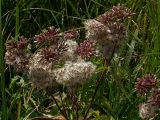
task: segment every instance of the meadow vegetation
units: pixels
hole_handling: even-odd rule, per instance
[[[1,81],[0,88],[0,120],[41,120],[42,118],[48,120],[130,120],[147,120],[152,119],[156,120],[160,119],[160,91],[159,87],[160,83],[160,60],[159,56],[160,48],[160,0],[47,0],[43,1],[39,0],[0,0],[0,75]]]

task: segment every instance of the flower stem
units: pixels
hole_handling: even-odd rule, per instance
[[[79,104],[78,104],[78,99],[76,95],[76,92],[75,93],[76,89],[73,88],[74,89],[70,88],[68,89],[68,95],[72,103],[72,109],[73,109],[73,111],[75,112],[76,119],[75,120],[78,120],[79,119],[79,113],[78,112],[79,112]],[[70,90],[69,90],[70,89]]]
[[[54,96],[54,94],[53,96],[51,92],[48,88],[47,90],[49,94],[50,94],[56,105],[61,113],[66,119],[67,120],[69,120],[66,114],[65,113],[60,107]]]
[[[60,110],[61,114],[63,114],[64,117],[68,120],[68,119],[64,112],[63,113],[63,109],[62,111],[56,100],[54,96],[52,94],[52,97],[55,103],[59,110]]]
[[[105,80],[104,79],[104,77],[107,71],[107,69],[103,70],[100,77],[97,81],[96,83],[96,87],[94,92],[90,103],[84,116],[83,120],[86,120],[87,116],[92,105],[95,99],[97,93],[100,86],[101,81]],[[107,59],[104,60],[104,64],[106,67],[106,64],[110,64],[109,63]]]
[[[19,100],[18,107],[18,111],[17,120],[20,120],[21,119],[20,115],[21,117],[21,106],[22,108],[21,104],[21,100]]]
[[[65,115],[66,116],[67,116],[67,112],[62,98],[61,92],[59,92],[59,95],[62,103],[63,111]]]

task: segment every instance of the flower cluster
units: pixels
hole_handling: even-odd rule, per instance
[[[48,28],[43,30],[41,34],[37,35],[35,35],[34,40],[35,38],[35,43],[39,44],[40,45],[45,44],[43,43],[50,42],[48,43],[52,44],[58,41],[59,40],[59,36],[60,30],[53,26],[49,27]]]
[[[62,42],[56,45],[53,45],[47,48],[47,47],[41,49],[40,52],[41,56],[41,60],[45,62],[50,62],[48,63],[52,62],[53,63],[59,61],[61,57],[62,57],[64,53],[67,49],[67,46],[63,43]]]
[[[158,106],[153,105],[149,103],[143,103],[139,105],[139,115],[141,118],[145,120],[146,119],[153,118],[157,115],[159,108]]]
[[[22,36],[20,37],[19,37],[18,41],[14,40],[13,38],[9,41],[6,43],[6,49],[5,58],[6,64],[8,64],[14,66],[15,66],[16,71],[21,72],[19,71],[26,70],[28,69],[28,64],[29,62],[28,57],[29,59],[30,55],[26,50],[28,45],[28,41],[27,38],[26,38]]]
[[[152,97],[151,95],[148,101],[150,103],[155,106],[159,107],[160,109],[160,89],[159,88],[155,88],[151,91],[152,95]]]
[[[53,45],[48,48],[42,48],[38,53],[34,54],[31,61],[30,62],[30,68],[29,75],[32,81],[36,86],[40,87],[47,87],[54,86],[58,84],[62,84],[68,86],[73,86],[77,84],[81,84],[86,80],[90,78],[95,72],[95,66],[93,63],[84,61],[77,53],[76,55],[76,49],[78,48],[78,44],[75,41],[71,40],[67,40],[63,45],[63,47],[53,46]],[[61,62],[59,61],[63,61],[65,62],[63,66],[59,68],[59,66]],[[81,60],[81,62],[78,61]]]
[[[89,62],[82,61],[79,61],[75,62],[68,62],[64,65],[65,66],[56,70],[55,70],[54,74],[55,72],[56,79],[58,83],[63,84],[69,86],[74,86],[76,84],[81,84],[86,80],[92,76],[95,72],[96,67],[93,63]]]
[[[56,85],[55,78],[52,73],[52,63],[47,63],[42,60],[41,54],[42,53],[38,52],[34,54],[33,54],[32,58],[30,58],[29,66],[29,70],[28,73],[31,80],[34,84],[36,86],[40,88],[51,87]]]
[[[77,84],[81,84],[88,79],[95,73],[96,67],[93,63],[89,61],[92,56],[96,54],[97,48],[101,48],[98,46],[101,46],[106,57],[111,55],[112,51],[117,49],[119,45],[121,40],[126,36],[126,30],[124,25],[121,20],[132,16],[134,14],[125,7],[119,5],[113,7],[110,11],[94,19],[91,19],[84,22],[85,27],[87,31],[86,38],[85,40],[81,40],[80,33],[79,29],[75,28],[60,33],[60,29],[53,26],[47,28],[43,30],[40,34],[36,35],[30,39],[27,39],[21,36],[18,41],[12,40],[8,41],[6,48],[6,52],[5,56],[6,64],[12,65],[19,70],[26,72],[35,86],[42,87],[49,87],[53,86],[57,84],[62,84],[68,86],[73,86]],[[31,49],[28,49],[28,44],[32,42]],[[32,39],[34,42],[27,41]]]
[[[79,39],[80,35],[79,30],[75,29],[70,29],[72,30],[65,31],[64,34],[64,39],[67,40],[74,40]]]
[[[9,40],[7,43],[6,48],[5,59],[7,64],[14,66],[17,69],[22,71],[20,72],[24,72],[27,73],[32,83],[36,86],[40,88],[52,87],[57,85],[58,84],[62,84],[68,86],[73,86],[77,84],[81,84],[86,80],[90,78],[95,72],[96,67],[93,63],[85,61],[86,60],[82,57],[85,56],[89,57],[94,54],[91,52],[94,52],[93,46],[94,46],[93,42],[87,41],[85,41],[79,44],[75,40],[79,40],[80,34],[79,35],[79,30],[73,29],[60,33],[58,29],[52,26],[46,29],[41,33],[28,40],[29,39],[23,38],[25,37],[20,37],[18,41],[13,40]],[[28,47],[30,41],[29,40],[34,40],[34,42],[31,47],[36,47],[34,48],[29,50]],[[34,49],[37,49],[34,51],[30,51]],[[81,48],[84,47],[84,49]]]
[[[160,88],[159,90],[158,86],[159,81],[156,79],[155,75],[147,75],[141,78],[137,78],[137,82],[135,84],[135,89],[138,94],[142,96],[140,97],[146,96],[144,97],[148,99],[147,100],[146,102],[139,105],[139,114],[142,119],[146,119],[153,118],[157,115],[159,114],[160,104]]]
[[[93,55],[94,55],[96,51],[95,46],[96,43],[94,41],[90,40],[86,40],[81,43],[80,44],[77,48],[76,51],[78,54],[79,55],[83,58],[86,59],[84,58],[89,58]]]
[[[119,5],[117,6],[113,6],[113,8],[108,12],[104,14],[100,15],[95,19],[91,19],[84,22],[85,27],[87,31],[87,35],[88,39],[94,40],[100,44],[102,46],[105,57],[107,57],[109,58],[112,52],[116,52],[121,44],[124,38],[125,39],[127,36],[127,32],[122,20],[129,18],[134,15],[129,9],[123,6]]]
[[[65,43],[66,46],[68,46],[67,52],[66,50],[63,57],[66,61],[76,61],[78,57],[76,53],[76,50],[78,46],[78,43],[75,41],[71,40],[67,40]]]
[[[91,19],[86,21],[85,20],[84,24],[87,31],[86,36],[88,39],[93,40],[97,42],[101,45],[106,44],[112,41],[107,40],[108,38],[108,34],[106,34],[110,32],[110,31],[108,27],[94,19]]]
[[[107,12],[101,15],[97,18],[97,20],[104,24],[110,24],[112,22],[123,21],[121,20],[127,19],[132,17],[135,13],[131,12],[131,10],[126,7],[122,5],[118,4],[117,6],[113,6],[112,9],[111,9]]]
[[[147,75],[141,78],[137,78],[137,83],[136,81],[135,87],[136,91],[140,94],[145,94],[149,92],[152,88],[156,87],[158,81],[154,75]]]

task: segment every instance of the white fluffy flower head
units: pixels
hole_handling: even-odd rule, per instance
[[[71,40],[67,40],[65,43],[66,46],[67,44],[67,49],[68,47],[67,51],[65,51],[64,55],[64,59],[67,60],[73,61],[77,59],[77,54],[76,56],[75,52],[78,46],[78,43],[75,41]]]
[[[154,105],[153,105],[150,103],[144,103],[140,105],[139,108],[139,115],[142,119],[146,119],[153,118],[156,116],[158,110],[159,110],[158,106]]]
[[[95,73],[96,67],[93,63],[89,62],[79,61],[74,63],[72,62],[66,62],[66,63],[63,68],[60,68],[54,71],[54,73],[56,77],[56,81],[61,84],[68,86],[73,86],[77,84],[81,84],[88,79]]]
[[[101,44],[104,44],[108,38],[108,33],[110,33],[110,31],[107,26],[106,26],[100,22],[94,19],[91,19],[86,21],[85,20],[84,24],[87,31],[86,37],[92,40],[94,40]]]
[[[51,87],[55,85],[56,85],[55,77],[51,73],[52,69],[51,71],[51,65],[43,63],[40,58],[40,54],[38,53],[32,56],[34,57],[30,60],[29,71],[29,76],[31,80],[31,81],[35,86],[40,88]]]

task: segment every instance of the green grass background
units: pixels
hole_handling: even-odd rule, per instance
[[[159,58],[160,40],[160,0],[0,0],[0,59],[1,79],[0,112],[0,116],[1,120],[25,120],[32,117],[42,115],[43,113],[48,114],[55,115],[59,112],[56,106],[53,106],[50,98],[46,95],[45,91],[32,91],[27,82],[22,78],[26,78],[17,75],[12,68],[4,64],[4,43],[12,36],[16,38],[22,35],[29,38],[36,34],[40,33],[43,29],[49,26],[55,26],[60,27],[62,31],[66,30],[73,27],[81,27],[84,20],[96,17],[110,9],[113,5],[117,5],[118,3],[123,4],[132,10],[136,15],[127,23],[126,23],[128,31],[128,38],[122,47],[121,45],[120,54],[112,59],[111,70],[109,74],[107,74],[105,80],[101,82],[101,85],[91,109],[90,114],[95,120],[99,120],[103,119],[107,120],[139,120],[138,105],[143,101],[135,94],[134,85],[137,78],[147,74],[156,74],[160,80],[160,62]],[[80,99],[85,107],[88,104],[95,87],[95,80],[99,77],[98,75],[93,77],[92,81],[85,84],[80,90],[78,94]],[[94,60],[95,63],[100,66],[102,64],[101,60]],[[81,110],[82,116],[85,110]]]

